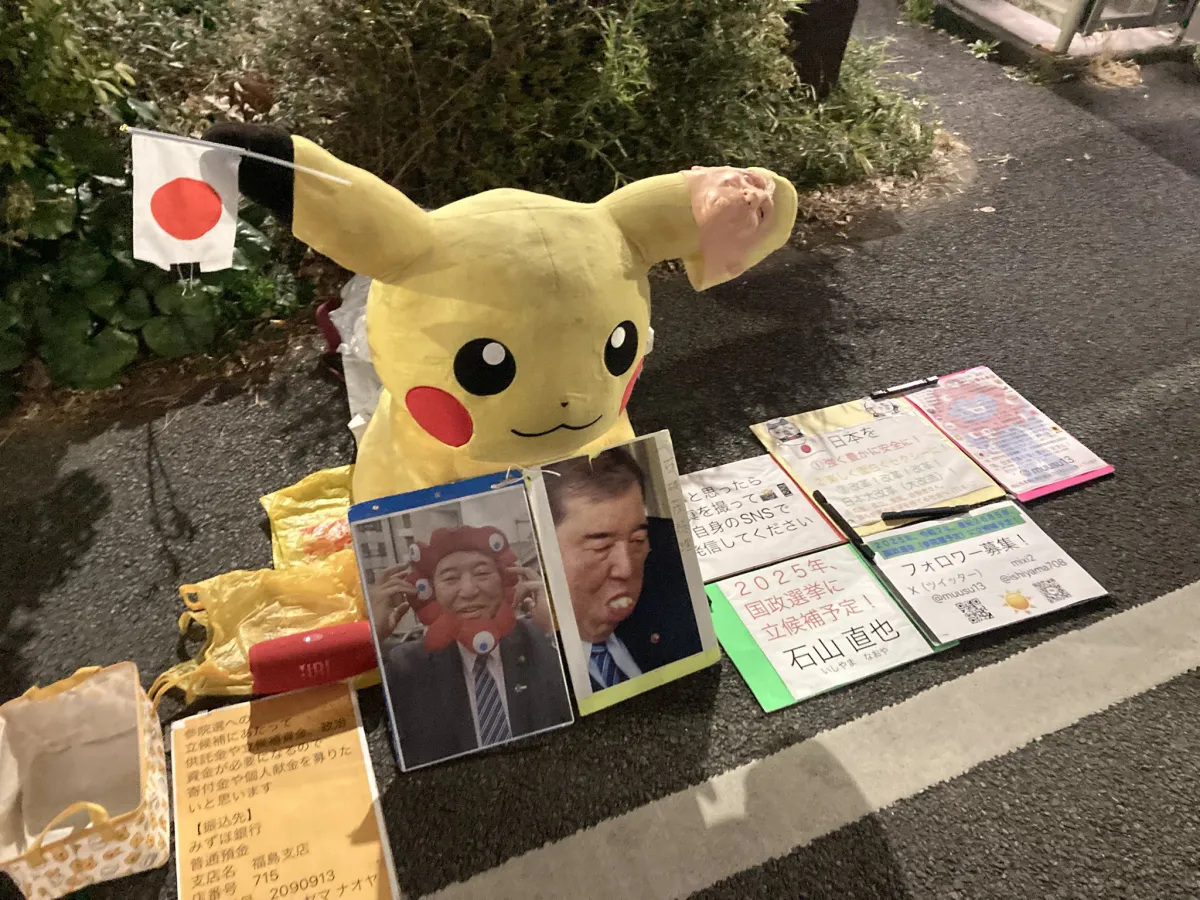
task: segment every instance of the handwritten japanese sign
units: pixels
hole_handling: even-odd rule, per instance
[[[1008,490],[1023,501],[1112,472],[1112,468],[1033,405],[986,366],[976,368],[942,378],[937,385],[911,394],[908,398],[966,450]]]
[[[882,512],[926,507],[993,486],[986,474],[923,417],[911,411],[815,435],[780,445],[801,481],[811,491],[821,491],[853,527],[879,522]]]
[[[687,513],[696,552],[705,582],[840,543],[844,540],[768,454],[682,476],[680,482],[687,504]]]
[[[877,552],[876,560],[908,605],[939,641],[948,642],[990,630],[1105,595],[1105,589],[1071,558],[1016,505],[1007,501],[972,511],[967,515],[926,525],[908,526],[867,542]]]
[[[355,699],[349,684],[339,683],[227,707],[178,721],[171,731],[178,893],[181,900],[378,900],[399,896]]]
[[[785,704],[763,702],[769,691],[755,682],[782,681],[793,703],[916,660],[932,653],[930,646],[852,548],[844,545],[726,579],[708,588],[710,597],[731,607],[737,618],[715,615],[719,639],[767,711]]]

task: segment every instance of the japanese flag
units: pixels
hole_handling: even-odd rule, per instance
[[[135,133],[132,138],[133,178],[133,256],[168,270],[172,265],[198,263],[204,273],[231,267],[235,242],[238,199],[238,169],[241,157],[237,152]]]

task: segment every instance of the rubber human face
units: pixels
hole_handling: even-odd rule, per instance
[[[433,580],[434,595],[437,603],[446,611],[462,619],[481,619],[495,617],[504,599],[504,584],[500,573],[493,559],[477,551],[457,551],[444,556],[437,565]]]
[[[615,498],[596,500],[585,494],[567,495],[564,505],[565,514],[556,529],[567,578],[569,591],[581,639],[592,644],[602,642],[634,611],[643,587],[645,561],[649,553],[648,522],[641,489],[634,486]]]

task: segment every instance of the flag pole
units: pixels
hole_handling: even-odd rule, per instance
[[[351,182],[334,175],[264,154],[257,153],[235,146],[140,128],[122,125],[120,131],[158,139],[174,141],[238,154],[242,156],[290,168],[346,186],[351,186]]]

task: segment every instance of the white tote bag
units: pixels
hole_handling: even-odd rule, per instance
[[[0,870],[10,875],[28,900],[56,900],[82,887],[165,865],[170,853],[169,794],[161,726],[140,683],[135,664],[123,663],[106,668],[86,668],[47,688],[36,688],[0,707]]]

